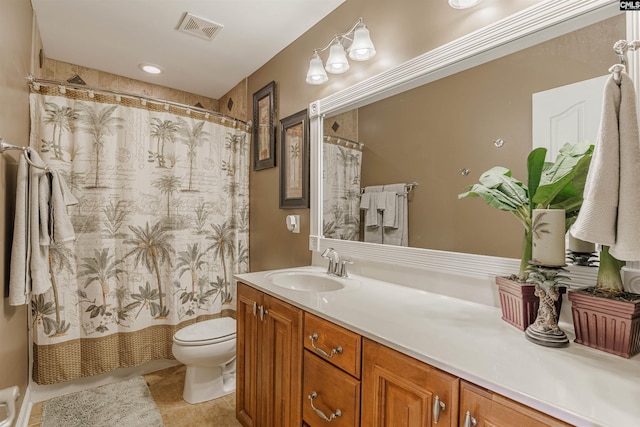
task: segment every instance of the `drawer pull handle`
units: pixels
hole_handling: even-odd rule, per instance
[[[264,321],[265,316],[268,314],[268,310],[261,305],[258,308],[260,319],[262,321]]]
[[[253,302],[253,312],[254,318],[257,314],[257,303],[255,302]]]
[[[472,427],[476,426],[477,422],[475,418],[471,416],[470,412],[468,411],[467,410],[465,417],[463,426],[466,427]]]
[[[317,394],[314,390],[308,397],[309,400],[312,408],[319,417],[328,422],[330,422],[334,419],[341,416],[341,410],[337,409],[331,414],[327,417],[322,411],[314,406],[313,401],[317,396]]]
[[[342,346],[338,346],[337,348],[332,349],[330,353],[328,353],[320,348],[316,347],[315,342],[319,337],[318,333],[314,332],[313,334],[309,336],[310,341],[311,339],[311,344],[315,351],[326,358],[331,358],[336,354],[341,354],[343,350]]]
[[[440,413],[440,412],[445,410],[447,408],[446,407],[445,403],[440,401],[440,399],[438,395],[435,396],[433,407],[433,416],[434,424],[437,424],[439,419]]]

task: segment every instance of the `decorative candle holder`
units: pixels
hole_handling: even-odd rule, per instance
[[[539,306],[536,320],[525,329],[525,336],[529,341],[542,346],[559,348],[569,345],[569,340],[566,334],[558,325],[558,320],[559,314],[556,310],[555,303],[558,299],[562,297],[558,289],[559,280],[569,278],[560,274],[562,272],[567,270],[560,266],[549,266],[537,265],[532,263],[530,267],[530,273],[527,282],[535,284],[535,294],[539,299]]]

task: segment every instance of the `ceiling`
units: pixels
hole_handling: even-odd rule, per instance
[[[73,0],[31,0],[40,31],[45,57],[218,99],[225,94],[244,78],[250,75],[346,0]],[[206,40],[177,30],[185,11],[224,26],[212,40]],[[163,71],[160,75],[150,75],[138,69],[141,62],[159,65]]]

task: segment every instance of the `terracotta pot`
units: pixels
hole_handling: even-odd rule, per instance
[[[623,357],[628,358],[640,353],[640,298],[634,302],[622,301],[593,295],[582,290],[569,291],[568,297],[572,304],[572,314],[576,337],[575,342],[584,345]]]
[[[531,284],[523,283],[503,277],[498,276],[495,280],[498,287],[502,313],[502,319],[510,324],[523,331],[536,320],[539,304],[539,299],[535,294],[535,285]],[[555,303],[556,311],[559,315],[562,303],[562,296],[566,291],[566,287],[560,286],[558,289],[560,293],[560,297]]]

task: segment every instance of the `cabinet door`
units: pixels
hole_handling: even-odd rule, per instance
[[[261,412],[261,426],[281,426],[285,427],[302,425],[302,353],[303,349],[302,328],[303,311],[293,306],[265,294],[263,303],[267,310],[264,318],[263,331],[263,339],[259,350],[261,374],[261,393],[258,397],[266,404]]]
[[[259,425],[258,414],[258,398],[263,397],[258,395],[258,368],[259,328],[261,324],[257,315],[257,307],[262,305],[263,293],[239,282],[236,289],[238,294],[236,316],[237,325],[236,374],[236,417],[246,427],[254,427]]]
[[[422,427],[435,425],[437,420],[437,426],[456,426],[458,421],[458,405],[459,379],[419,361],[368,339],[364,339],[363,352],[362,396],[362,425],[370,427]],[[434,406],[438,403],[437,415],[434,412]]]
[[[460,402],[460,416],[461,424],[465,423],[465,417],[469,418],[468,425],[478,427],[498,427],[507,426],[530,427],[565,427],[570,425],[518,403],[474,385],[463,381],[461,385]]]

